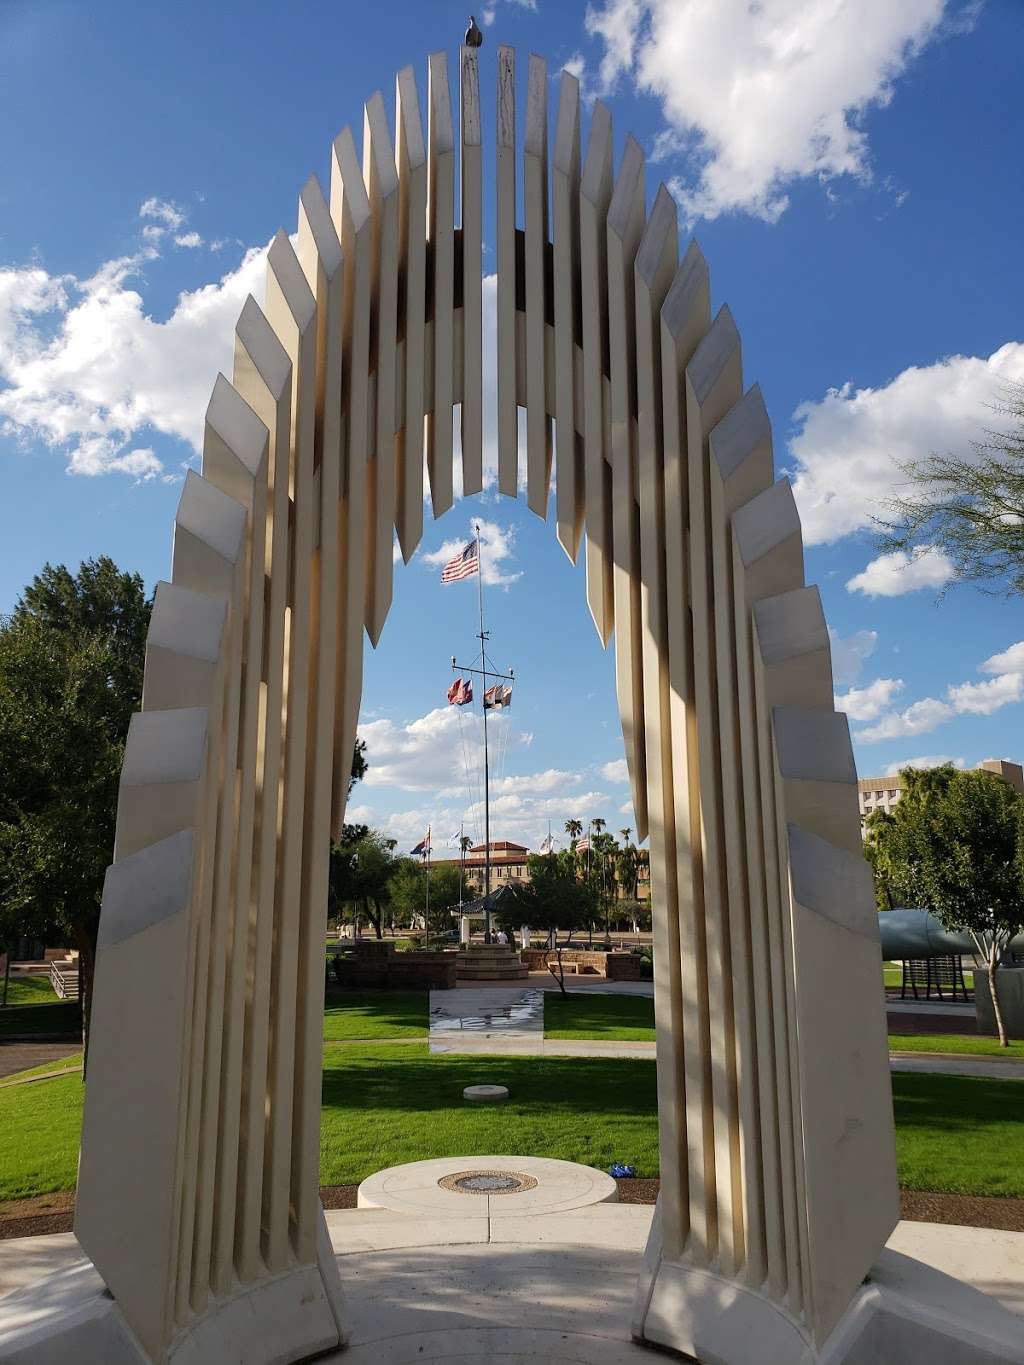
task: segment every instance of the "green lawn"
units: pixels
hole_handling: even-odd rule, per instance
[[[654,1063],[614,1059],[563,1059],[429,1055],[424,1045],[398,1048],[328,1048],[324,1075],[321,1174],[323,1184],[355,1183],[382,1167],[438,1156],[520,1153],[577,1161],[605,1169],[615,1160],[636,1164],[640,1175],[656,1175],[658,1162]],[[464,1086],[485,1083],[507,1084],[511,1100],[497,1109],[474,1106],[461,1099]]]
[[[1024,1060],[1024,1042],[1013,1041],[1004,1049],[996,1038],[985,1036],[940,1034],[936,1035],[916,1034],[889,1034],[889,1046],[891,1051],[914,1051],[953,1054],[965,1054]]]
[[[644,996],[589,993],[573,993],[564,997],[558,992],[546,992],[544,999],[544,1037],[561,1040],[590,1039],[635,1041],[655,1041],[653,998]]]
[[[552,991],[545,994],[545,1036],[550,1039],[584,1039],[638,1041],[654,1041],[654,1001],[649,997],[588,993],[571,994],[564,998]],[[1024,1042],[1012,1042],[1008,1048],[1001,1048],[996,1039],[971,1035],[919,1035],[891,1034],[888,1040],[892,1051],[917,1051],[1024,1059]]]
[[[903,1188],[980,1195],[1024,1196],[1024,1081],[902,1073],[893,1075],[899,1180]]]
[[[507,1152],[551,1156],[607,1168],[615,1159],[636,1165],[641,1176],[657,1175],[656,1081],[654,1061],[598,1058],[493,1058],[429,1054],[422,1043],[399,1047],[358,1045],[328,1048],[324,1073],[321,1176],[323,1184],[354,1184],[383,1166],[443,1155]],[[900,1180],[906,1188],[1024,1197],[1024,1082],[901,1074],[893,1076]],[[0,1201],[74,1188],[83,1089],[80,1075],[0,1089]],[[485,1082],[508,1084],[512,1099],[499,1109],[473,1107],[461,1099],[463,1086]]]
[[[9,1005],[4,1009],[0,1009],[0,1039],[24,1035],[81,1035],[81,1019],[78,1001],[56,1001],[51,992],[51,1003]]]
[[[8,982],[7,1003],[9,1007],[26,1005],[55,1003],[58,998],[53,990],[48,976],[12,976]],[[3,982],[0,976],[0,1001],[3,997]]]
[[[429,1014],[429,993],[425,991],[364,990],[332,990],[328,992],[325,1009],[324,1037],[328,1042],[424,1037],[428,1034]]]

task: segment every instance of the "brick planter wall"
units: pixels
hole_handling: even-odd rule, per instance
[[[343,954],[336,974],[333,956],[328,959],[328,984],[357,988],[397,989],[453,989],[456,983],[456,952],[416,952],[396,953],[393,943],[368,940],[352,946],[355,950]]]

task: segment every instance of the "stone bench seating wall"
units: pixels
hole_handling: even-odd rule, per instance
[[[642,959],[640,955],[626,952],[608,953],[583,949],[564,949],[561,954],[563,966],[578,975],[595,974],[612,981],[638,981],[642,979]],[[554,950],[544,949],[526,949],[520,953],[524,964],[531,971],[543,971],[556,964],[558,956]]]

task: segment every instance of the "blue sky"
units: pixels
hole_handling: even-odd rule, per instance
[[[1024,630],[1019,607],[960,588],[935,601],[948,570],[936,554],[908,567],[878,558],[870,517],[899,477],[895,462],[945,449],[964,451],[987,424],[999,380],[1024,378],[1023,292],[1019,239],[1024,193],[1018,173],[1024,7],[1012,0],[760,0],[597,0],[592,6],[551,0],[482,0],[485,120],[492,106],[495,45],[516,45],[522,86],[531,49],[580,74],[586,97],[611,101],[618,145],[631,130],[648,152],[648,199],[665,180],[709,260],[715,304],[728,300],[743,335],[746,382],[761,381],[774,425],[777,467],[793,475],[808,545],[808,579],[819,582],[836,641],[837,691],[850,716],[860,772],[872,776],[911,758],[1023,758]],[[445,46],[453,63],[467,14],[450,3],[141,5],[110,1],[90,8],[64,0],[8,0],[0,9],[0,465],[0,612],[44,563],[107,553],[153,583],[169,570],[171,519],[216,369],[229,367],[232,326],[247,292],[261,290],[262,250],[280,224],[293,231],[297,191],[311,169],[326,181],[330,140],[346,122],[361,136],[361,102],[379,87],[392,107],[394,71],[412,61],[424,92],[426,53]],[[421,553],[397,574],[395,604],[379,650],[368,656],[363,719],[372,773],[353,798],[356,812],[411,842],[432,819],[436,835],[481,827],[474,801],[477,724],[444,707],[450,656],[473,648],[475,586],[440,587],[438,552],[484,518],[494,662],[514,664],[519,678],[511,713],[497,724],[500,775],[492,834],[537,845],[548,823],[600,815],[614,829],[631,824],[609,658],[599,647],[584,606],[582,582],[545,525],[493,491],[427,528]]]

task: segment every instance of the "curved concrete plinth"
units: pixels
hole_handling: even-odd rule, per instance
[[[483,1217],[484,1199],[464,1198],[475,1216],[448,1219],[370,1209],[327,1212],[326,1222],[349,1305],[350,1348],[323,1358],[335,1365],[409,1365],[422,1361],[483,1365],[649,1365],[664,1358],[630,1339],[630,1310],[652,1214],[651,1207],[601,1202],[560,1215]],[[823,1365],[1019,1365],[1024,1351],[1024,1234],[903,1222],[844,1321],[814,1361]],[[0,1362],[21,1365],[147,1365],[72,1234],[0,1243]],[[727,1326],[738,1327],[745,1313],[733,1304],[718,1324],[710,1314],[700,1326],[702,1365],[795,1365],[801,1356],[770,1355],[763,1334],[732,1341],[728,1356],[720,1351]],[[677,1326],[698,1301],[684,1293],[673,1308]],[[204,1364],[240,1358],[219,1348],[199,1357]],[[1001,1303],[942,1271],[949,1270],[1000,1295]]]
[[[848,1308],[826,1339],[815,1345],[806,1329],[768,1299],[704,1269],[665,1260],[640,1279],[635,1300],[633,1330],[635,1338],[708,1365],[896,1365],[1024,1365],[1024,1322],[994,1299],[924,1263],[886,1247]]]
[[[408,1215],[421,1215],[448,1220],[483,1217],[534,1216],[567,1212],[600,1203],[617,1202],[617,1183],[605,1173],[583,1165],[558,1160],[527,1157],[485,1155],[450,1157],[411,1163],[379,1171],[362,1182],[357,1193],[359,1209],[381,1208]],[[529,1188],[501,1193],[469,1193],[444,1187],[439,1183],[447,1178],[476,1171],[520,1174],[537,1183]]]

